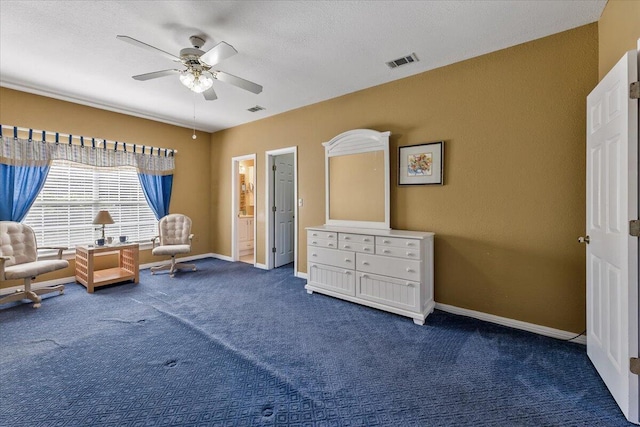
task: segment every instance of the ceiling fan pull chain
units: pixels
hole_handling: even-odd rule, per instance
[[[195,131],[196,120],[195,111],[195,102],[196,104],[195,98],[196,94],[197,93],[193,92],[193,132],[192,139],[194,139],[194,141],[197,137]]]

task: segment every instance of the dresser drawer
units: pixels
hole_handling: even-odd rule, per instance
[[[420,240],[414,239],[401,238],[393,237],[388,237],[376,236],[375,240],[376,246],[390,246],[394,247],[416,249],[417,251],[420,247]]]
[[[355,294],[355,272],[351,270],[342,269],[321,264],[310,262],[308,264],[308,272],[309,278],[308,283],[315,286],[343,294],[354,296]]]
[[[355,269],[355,253],[333,249],[322,248],[320,247],[308,246],[308,262],[319,263],[344,268],[351,269]]]
[[[373,254],[374,252],[374,244],[369,244],[355,243],[348,241],[339,241],[339,249],[351,251],[358,252]]]
[[[393,257],[403,258],[417,260],[421,259],[419,248],[418,249],[404,248],[389,246],[376,246],[376,254]]]
[[[307,241],[309,246],[314,246],[321,247],[337,249],[337,241],[335,240],[326,239],[318,238],[312,238]]]
[[[355,234],[345,233],[339,233],[339,242],[362,243],[360,244],[373,245],[375,241],[374,236],[368,235]]]
[[[422,262],[418,261],[380,256],[356,253],[356,267],[358,271],[371,273],[400,278],[407,280],[420,281],[421,276]]]
[[[307,240],[309,241],[313,239],[324,239],[337,241],[337,233],[333,232],[320,231],[314,230],[307,230]]]
[[[413,311],[420,311],[420,283],[398,279],[367,273],[357,273],[356,288],[356,296],[371,301],[390,306]]]

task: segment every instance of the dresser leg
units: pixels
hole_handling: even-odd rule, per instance
[[[425,322],[425,320],[415,319],[414,317],[413,322],[417,325],[423,326]]]

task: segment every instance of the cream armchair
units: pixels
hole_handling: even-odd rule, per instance
[[[35,289],[31,289],[31,280],[39,275],[68,267],[68,261],[62,259],[62,251],[66,249],[61,247],[46,247],[38,248],[33,230],[28,226],[17,222],[7,221],[0,221],[0,281],[24,279],[23,289],[0,298],[0,304],[28,299],[34,302],[33,308],[38,308],[42,305],[40,295],[57,291],[63,295],[64,285],[59,285]],[[49,260],[38,260],[37,249],[54,249],[58,250],[57,259]]]
[[[160,270],[169,270],[170,277],[174,277],[176,271],[180,269],[189,269],[196,271],[195,264],[176,263],[176,255],[190,253],[191,249],[191,243],[194,235],[191,232],[191,219],[185,215],[181,214],[170,214],[160,219],[158,224],[159,232],[159,236],[154,237],[152,240],[153,247],[152,254],[158,256],[171,256],[171,263],[150,268],[152,274]]]

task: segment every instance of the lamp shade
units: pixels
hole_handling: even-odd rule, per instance
[[[95,225],[114,224],[114,221],[107,210],[102,210],[101,211],[100,210],[94,219],[93,222],[94,226]]]

